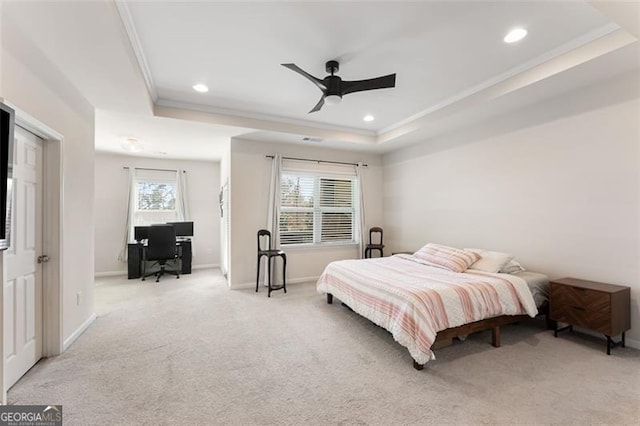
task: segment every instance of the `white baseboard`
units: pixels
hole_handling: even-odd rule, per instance
[[[640,341],[638,340],[625,338],[625,346],[640,350]]]
[[[314,276],[312,277],[308,277],[296,278],[287,280],[287,284],[291,283],[292,284],[296,284],[310,282],[317,282],[319,276]]]
[[[94,273],[94,277],[97,278],[109,277],[127,275],[128,272],[125,270],[121,271],[114,271],[98,272]]]
[[[64,340],[63,345],[62,352],[65,352],[78,337],[93,323],[97,317],[94,312],[82,325],[71,334],[68,338]]]
[[[209,269],[219,268],[219,264],[201,264],[197,265],[192,265],[192,270]]]
[[[316,282],[320,276],[316,276],[314,277],[307,277],[295,278],[287,279],[287,285],[292,284],[297,284],[311,282]],[[255,288],[255,282],[250,282],[232,286],[228,287],[232,290],[240,290],[252,288]]]
[[[119,276],[124,276],[128,274],[128,270],[123,270],[119,271],[112,271],[98,272],[94,273],[94,278],[101,278]],[[192,270],[208,269],[219,268],[219,264],[201,264],[197,265],[193,265]]]

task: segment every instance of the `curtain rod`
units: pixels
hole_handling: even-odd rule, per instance
[[[357,163],[343,162],[333,161],[317,160],[301,158],[289,157],[282,157],[282,159],[301,161],[313,162],[318,163],[339,164],[346,165],[351,165],[355,166],[359,164]],[[266,158],[270,158],[273,159],[275,155],[266,155]],[[364,167],[368,167],[368,165],[363,163],[362,166]]]
[[[172,169],[166,169],[148,168],[144,168],[134,167],[135,170],[143,170],[158,171],[177,172],[178,172],[178,170]],[[131,167],[125,166],[124,165],[123,169],[129,170],[130,168]],[[186,173],[186,170],[183,170],[183,173]]]

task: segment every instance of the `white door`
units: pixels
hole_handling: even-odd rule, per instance
[[[38,263],[38,256],[42,254],[42,185],[43,141],[31,133],[16,126],[15,132],[12,204],[12,223],[10,247],[4,253],[4,264],[7,272],[4,291],[4,348],[5,370],[5,389],[9,388],[23,376],[42,356],[42,310],[42,265]]]

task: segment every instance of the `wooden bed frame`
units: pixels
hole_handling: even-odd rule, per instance
[[[530,317],[527,315],[517,315],[513,316],[507,315],[503,315],[497,317],[489,318],[460,326],[443,330],[437,333],[432,349],[439,349],[451,345],[454,337],[464,336],[476,332],[488,330],[492,330],[492,344],[495,348],[501,346],[500,326],[518,322]],[[422,370],[425,364],[420,364],[413,359],[413,367],[417,370]],[[327,292],[327,303],[332,305],[333,299],[333,295]]]

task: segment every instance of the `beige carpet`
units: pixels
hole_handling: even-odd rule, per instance
[[[317,294],[313,284],[290,285],[289,293],[275,292],[270,300],[263,289],[257,294],[250,290],[230,291],[217,271],[196,271],[190,276],[163,279],[161,283],[106,279],[98,281],[96,290],[98,319],[64,355],[38,363],[9,393],[10,404],[63,404],[65,425],[119,424],[289,424],[294,425],[501,424],[637,424],[640,420],[640,350],[616,348],[609,357],[604,353],[604,341],[582,334],[565,332],[556,340],[541,319],[503,328],[501,349],[491,347],[489,332],[476,334],[436,353],[437,358],[420,372],[413,369],[410,356],[389,334],[336,303],[327,306],[324,297]]]

